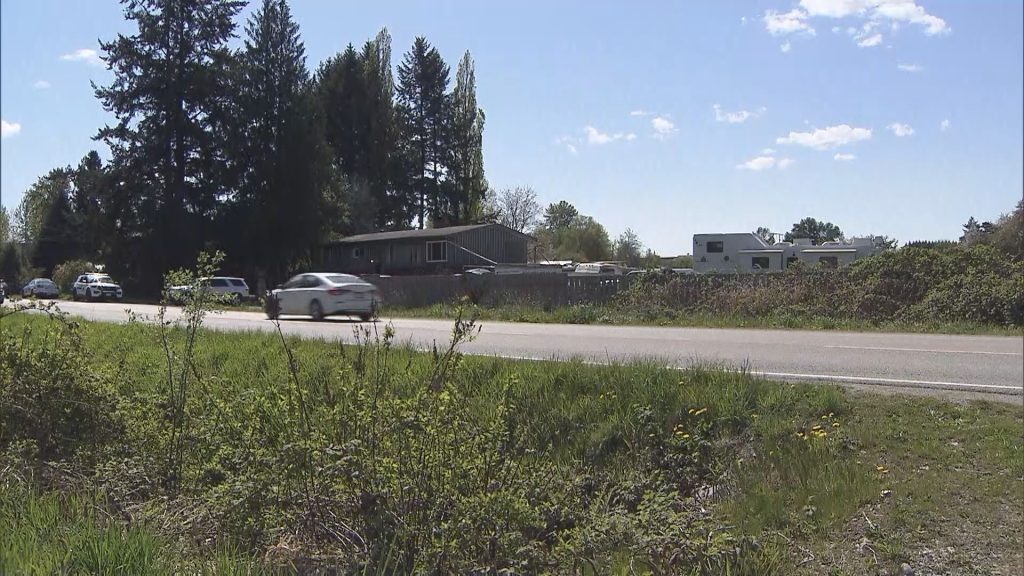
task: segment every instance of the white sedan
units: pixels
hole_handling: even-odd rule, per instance
[[[271,291],[266,303],[266,311],[268,318],[274,319],[281,315],[307,315],[318,321],[329,315],[345,315],[358,317],[364,321],[370,320],[374,315],[381,302],[377,288],[359,277],[337,273],[307,273],[294,276],[288,282]]]

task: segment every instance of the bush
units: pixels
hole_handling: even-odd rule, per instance
[[[23,441],[31,442],[41,459],[61,460],[77,456],[82,448],[91,449],[102,445],[116,428],[112,416],[115,406],[112,395],[105,390],[99,378],[89,369],[84,345],[77,324],[48,306],[20,305],[12,310],[0,310],[0,319],[30,309],[42,310],[48,314],[50,320],[40,329],[30,324],[25,325],[20,336],[0,329],[0,447]]]
[[[966,248],[945,246],[940,249],[909,247],[888,251],[855,262],[844,270],[810,270],[794,267],[782,273],[764,274],[727,274],[696,276],[668,276],[648,273],[615,298],[612,306],[634,317],[648,318],[653,311],[662,315],[668,311],[757,319],[780,319],[814,321],[922,322],[926,323],[971,322],[1013,326],[1024,325],[1024,265],[986,244]]]
[[[53,269],[52,278],[62,292],[70,292],[74,282],[79,275],[94,271],[95,266],[91,263],[79,259],[68,261],[58,265]]]

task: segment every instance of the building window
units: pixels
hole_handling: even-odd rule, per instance
[[[427,242],[427,262],[447,262],[447,241],[436,241],[434,242]]]
[[[706,251],[709,253],[720,253],[724,252],[724,241],[708,241],[706,245]]]
[[[770,265],[769,262],[769,257],[765,256],[761,256],[759,257],[752,257],[752,267],[756,270],[768,270]]]
[[[822,267],[837,268],[838,266],[838,256],[820,256],[819,259],[819,265],[824,266]]]
[[[352,250],[352,259],[362,259],[364,255],[364,251],[363,247],[354,247]]]

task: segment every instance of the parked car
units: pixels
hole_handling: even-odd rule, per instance
[[[73,300],[121,300],[123,297],[123,290],[109,275],[98,273],[87,273],[79,276],[72,286],[72,296]]]
[[[252,297],[250,290],[244,278],[232,277],[211,277],[209,278],[200,278],[195,285],[181,285],[170,287],[168,296],[174,301],[180,301],[198,286],[208,293],[224,296],[235,305]]]
[[[6,298],[6,284],[1,278],[0,280],[0,304],[3,304]]]
[[[337,273],[307,273],[297,275],[269,293],[266,302],[266,314],[271,320],[283,315],[307,315],[318,321],[327,316],[336,315],[356,316],[363,321],[368,321],[373,317],[382,302],[376,286],[356,276]]]
[[[51,279],[43,278],[35,278],[23,287],[22,292],[22,297],[53,298],[59,297],[59,288]]]

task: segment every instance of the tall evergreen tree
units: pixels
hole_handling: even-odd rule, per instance
[[[139,246],[136,275],[146,288],[156,289],[164,271],[188,264],[206,239],[218,197],[224,192],[216,175],[223,156],[214,133],[216,114],[228,94],[225,70],[230,55],[224,44],[234,35],[233,17],[245,3],[238,0],[122,0],[126,19],[136,23],[137,33],[101,43],[105,61],[115,75],[111,85],[94,89],[105,109],[116,117],[118,123],[102,128],[96,137],[110,145],[115,163],[127,177],[122,185],[132,184],[139,219],[126,237]]]
[[[410,51],[406,53],[398,69],[398,86],[397,90],[405,156],[408,170],[408,185],[415,195],[419,228],[423,228],[428,214],[433,217],[443,216],[440,211],[442,200],[442,183],[445,176],[446,144],[447,90],[449,82],[449,68],[437,50],[423,37],[417,37]]]
[[[238,59],[240,85],[237,97],[237,117],[241,125],[231,132],[240,139],[232,148],[241,182],[232,208],[229,227],[241,241],[237,251],[245,255],[236,259],[251,273],[260,278],[282,279],[299,261],[308,257],[319,238],[321,194],[325,179],[327,157],[305,61],[305,50],[286,0],[263,0],[262,5],[247,23],[244,49]]]
[[[107,172],[97,151],[90,151],[80,162],[73,174],[74,190],[71,199],[71,207],[73,214],[74,237],[78,246],[76,252],[81,256],[93,261],[102,261],[112,237],[109,214],[110,190]]]
[[[466,224],[480,219],[484,196],[488,187],[483,168],[482,137],[484,122],[484,111],[477,107],[474,63],[468,50],[460,61],[456,75],[456,81],[451,98],[448,149],[448,168],[447,205],[442,207],[446,219],[452,224]]]
[[[32,265],[40,269],[43,276],[50,276],[55,266],[77,256],[76,251],[77,245],[72,222],[72,214],[67,190],[60,190],[55,194],[49,205],[32,252]]]
[[[380,31],[375,38],[364,45],[361,55],[367,99],[365,106],[366,118],[367,162],[367,181],[378,208],[376,220],[376,228],[397,229],[406,227],[412,219],[410,208],[411,203],[406,190],[401,185],[402,162],[398,152],[399,129],[395,106],[395,88],[391,65],[391,37],[386,28]]]
[[[0,243],[8,242],[12,240],[12,232],[11,221],[6,207],[0,205]]]

